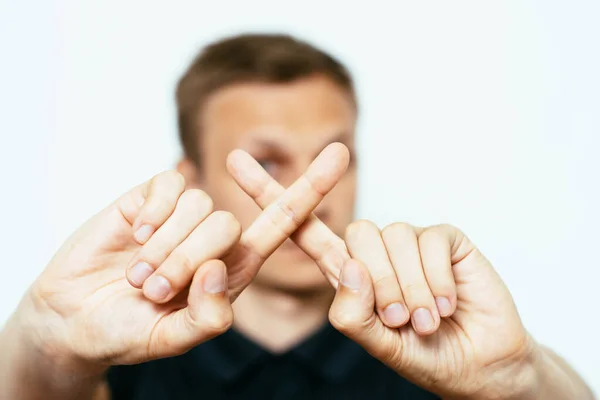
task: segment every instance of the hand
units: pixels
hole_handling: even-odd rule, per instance
[[[349,157],[346,148],[334,145],[325,149],[301,178],[264,210],[252,225],[241,234],[239,222],[230,214],[223,211],[214,211],[211,199],[200,190],[186,190],[183,178],[176,172],[166,172],[135,188],[88,221],[62,246],[46,269],[32,286],[16,314],[28,338],[46,354],[100,370],[112,364],[138,363],[156,358],[181,354],[194,346],[227,330],[232,320],[231,303],[251,281],[264,261],[309,215],[345,171]]]
[[[348,227],[345,243],[312,215],[292,238],[303,250],[315,260],[325,275],[338,290],[330,312],[330,319],[333,325],[395,371],[417,384],[443,396],[469,398],[508,398],[526,386],[532,378],[532,359],[537,347],[524,328],[509,292],[489,262],[462,232],[450,226],[439,226],[423,229],[404,224],[394,224],[381,231],[369,221],[359,221]],[[238,151],[231,155],[228,163],[230,172],[242,189],[264,208],[284,190],[258,163],[245,153]],[[341,286],[337,281],[342,267]]]
[[[345,264],[340,279],[341,283],[330,312],[331,322],[342,332],[359,343],[371,354],[408,379],[440,395],[455,398],[510,398],[530,389],[535,382],[534,364],[537,346],[523,326],[511,296],[506,287],[489,262],[460,230],[445,224],[424,229],[400,223],[390,225],[381,232],[375,225],[367,221],[358,221],[347,228],[346,242],[353,259]],[[393,303],[390,319],[385,307]]]

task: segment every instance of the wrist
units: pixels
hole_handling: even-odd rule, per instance
[[[494,368],[487,371],[481,378],[479,389],[467,395],[457,396],[453,395],[442,397],[447,400],[535,400],[542,399],[546,400],[595,399],[593,393],[580,376],[562,359],[549,349],[540,345],[529,336],[527,342],[519,356],[496,364]]]
[[[583,379],[560,357],[550,349],[543,346],[539,346],[535,364],[536,378],[536,383],[529,393],[530,397],[522,397],[526,400],[533,399],[563,400],[578,399],[595,399],[594,395]]]
[[[544,352],[540,345],[531,339],[531,349],[526,357],[516,364],[504,374],[506,382],[510,384],[504,386],[505,391],[501,392],[495,393],[498,399],[517,400],[537,400],[544,397],[539,397],[540,387],[540,383],[542,379],[543,368],[545,361],[545,357]]]
[[[540,399],[537,395],[539,391],[540,373],[540,367],[543,363],[543,353],[541,348],[529,335],[527,339],[518,355],[496,363],[492,366],[488,366],[485,370],[480,379],[479,389],[464,396],[453,396],[445,397],[446,400],[519,400]]]
[[[554,399],[582,399],[593,398],[589,389],[579,377],[571,376],[557,361],[549,350],[538,344],[530,338],[530,349],[526,352],[519,359],[508,362],[486,375],[479,391],[461,399],[466,400],[476,399],[481,400],[523,400]]]

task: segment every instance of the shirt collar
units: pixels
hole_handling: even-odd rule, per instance
[[[193,362],[197,365],[206,373],[213,375],[213,377],[225,381],[232,381],[238,378],[248,369],[269,355],[269,353],[232,329],[219,336],[193,349],[189,354],[193,358]]]
[[[337,380],[347,376],[356,365],[364,351],[361,347],[336,330],[331,324],[328,323],[312,336],[290,351],[300,359],[301,359],[314,371],[318,373],[324,378],[330,380]]]
[[[194,365],[197,372],[204,374],[209,374],[214,378],[229,382],[239,379],[243,374],[259,364],[270,359],[273,355],[231,328],[230,330],[216,338],[202,344],[193,349],[185,355]],[[338,380],[346,376],[358,362],[364,350],[327,323],[310,337],[286,353],[304,364],[311,370],[327,380]]]

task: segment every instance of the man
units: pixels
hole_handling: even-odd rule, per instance
[[[177,93],[180,133],[185,155],[175,171],[165,172],[131,190],[84,224],[64,245],[30,289],[0,336],[0,399],[65,399],[272,398],[276,399],[363,398],[593,399],[584,382],[555,354],[536,343],[523,327],[510,295],[488,261],[458,229],[442,225],[424,229],[398,223],[381,230],[369,221],[352,222],[356,184],[355,130],[357,103],[350,75],[340,63],[318,49],[284,35],[244,35],[217,42],[203,51],[181,79]]]

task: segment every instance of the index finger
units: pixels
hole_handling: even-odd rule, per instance
[[[349,157],[347,148],[343,144],[335,143],[328,146],[315,160],[300,179],[286,190],[265,171],[255,159],[245,152],[239,150],[233,151],[228,159],[229,172],[239,185],[264,211],[254,225],[247,230],[252,238],[254,228],[260,235],[263,223],[269,224],[270,217],[280,209],[293,211],[287,215],[303,216],[295,219],[295,232],[290,238],[315,261],[333,286],[337,286],[339,272],[343,264],[349,257],[345,242],[328,228],[325,224],[314,215],[312,211],[339,179],[347,168]],[[294,231],[289,230],[276,241],[269,243],[269,255]],[[296,223],[304,221],[299,227]],[[287,207],[280,207],[283,203]]]
[[[118,209],[127,222],[131,223],[134,233],[134,237],[139,244],[144,244],[150,237],[169,217],[173,212],[178,201],[185,188],[185,181],[182,175],[175,171],[171,170],[157,174],[151,179],[132,189],[122,196],[115,202]]]

